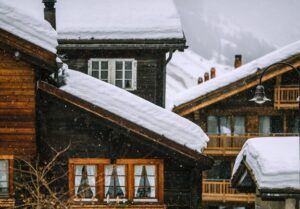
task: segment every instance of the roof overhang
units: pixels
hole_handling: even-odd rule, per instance
[[[10,53],[14,56],[14,54],[17,50],[20,54],[20,55],[19,59],[38,67],[41,69],[45,69],[51,72],[55,72],[57,68],[56,61],[56,54],[55,54],[29,42],[8,32],[1,29],[0,30],[0,48]]]
[[[256,194],[258,195],[264,200],[279,200],[287,198],[300,198],[300,191],[299,189],[289,188],[263,188],[259,187],[259,185],[251,168],[246,161],[245,157],[240,164],[240,165],[234,175],[232,176],[231,181],[232,186],[242,192],[250,192],[254,193],[255,191],[259,192]]]
[[[205,95],[199,97],[181,105],[174,107],[173,111],[179,114],[179,115],[184,116],[211,105],[242,92],[248,89],[255,87],[259,83],[258,76],[259,72],[255,73],[257,74],[253,74],[223,87],[209,93]],[[281,65],[277,65],[279,66],[274,66],[269,69],[266,73],[262,79],[262,83],[277,76],[285,73],[292,70],[290,67]],[[287,59],[280,61],[282,62],[286,62],[291,64],[296,67],[300,67],[300,54],[292,56]],[[238,70],[240,69],[235,69]]]
[[[152,131],[112,113],[91,103],[81,99],[54,86],[43,81],[38,82],[38,88],[43,91],[60,99],[76,106],[103,119],[107,120],[132,132],[150,141],[160,145],[164,147],[188,158],[194,161],[196,165],[204,169],[209,169],[213,165],[213,161],[210,157],[205,156],[198,152],[180,144],[173,141],[167,138]]]
[[[59,39],[58,41],[59,43],[58,50],[167,50],[165,51],[174,50],[178,50],[182,51],[187,48],[186,43],[186,38],[180,39],[157,39],[159,40],[153,39],[126,39],[128,40],[120,39],[122,40],[114,39],[99,40],[95,39],[86,40],[70,39]]]

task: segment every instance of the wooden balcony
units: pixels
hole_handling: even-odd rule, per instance
[[[71,208],[74,209],[118,209],[122,208],[135,209],[166,209],[166,205],[152,204],[134,204],[130,205],[124,204],[109,205],[105,204],[89,203],[80,202],[80,203],[72,205]]]
[[[286,86],[280,86],[275,88],[274,95],[274,108],[277,109],[298,109],[299,107],[299,102],[297,102],[297,99],[299,95],[299,87],[297,86],[292,85],[288,85]]]
[[[212,180],[204,179],[202,185],[202,198],[203,202],[228,203],[230,202],[235,203],[248,203],[246,204],[253,203],[255,200],[255,194],[251,193],[240,193],[235,189],[231,188],[230,181],[228,180],[221,180],[215,181],[217,180]]]
[[[240,151],[242,147],[247,140],[247,139],[257,137],[278,136],[298,136],[298,134],[296,133],[275,133],[266,135],[257,133],[246,133],[248,134],[240,135],[209,135],[210,140],[208,143],[207,147],[204,151],[205,155],[218,156],[237,156]]]

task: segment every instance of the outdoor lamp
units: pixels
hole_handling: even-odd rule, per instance
[[[261,85],[257,85],[255,92],[255,96],[251,99],[248,101],[253,101],[258,104],[262,104],[268,101],[272,101],[265,96],[264,86],[260,84]]]

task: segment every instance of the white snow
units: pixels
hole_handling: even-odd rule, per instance
[[[181,105],[199,97],[203,96],[211,92],[235,82],[248,76],[257,73],[257,67],[264,68],[276,62],[278,62],[288,58],[293,55],[300,53],[300,40],[284,47],[274,51],[270,53],[240,67],[224,75],[208,81],[200,85],[191,88],[178,94],[174,100],[174,105],[177,106]]]
[[[222,76],[234,68],[227,66],[218,64],[212,61],[207,60],[191,50],[188,49],[183,52],[174,52],[173,57],[167,66],[166,87],[166,109],[172,109],[173,105],[173,100],[176,95],[181,92],[197,85],[198,79],[200,77],[204,78],[204,73],[206,72],[210,73],[210,69],[215,66],[216,70],[216,77]]]
[[[254,138],[247,140],[237,158],[233,170],[233,175],[234,175],[243,159],[244,155],[246,157],[245,159],[246,163],[250,166],[257,182],[259,189],[265,188],[266,189],[280,189],[287,188],[300,189],[299,185],[300,181],[299,176],[300,169],[299,168],[299,137],[263,137],[259,138]]]
[[[143,127],[178,143],[186,146],[201,153],[206,146],[209,139],[199,126],[184,118],[172,112],[151,103],[127,91],[80,72],[68,69],[65,73],[66,77],[66,85],[60,87],[60,89],[108,111]]]
[[[42,18],[39,18],[40,16],[36,10],[36,7],[30,5],[24,6],[20,0],[0,0],[0,28],[21,38],[28,41],[49,51],[56,54],[56,48],[58,44],[57,41],[57,35],[56,31],[52,28],[50,24]]]
[[[177,13],[176,8],[172,0],[62,0],[57,2],[57,30],[59,35],[59,39],[160,39],[183,38],[183,34],[180,19]]]

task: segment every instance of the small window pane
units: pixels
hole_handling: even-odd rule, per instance
[[[125,80],[125,88],[132,88],[132,81],[130,80]]]
[[[122,70],[123,68],[123,62],[121,61],[116,61],[116,70]]]
[[[8,174],[9,176],[8,171],[8,160],[0,160],[0,196],[3,195],[7,195],[8,193],[9,181]]]
[[[156,166],[154,165],[147,165],[146,168],[147,174],[150,175],[156,175]]]
[[[8,170],[8,160],[0,160],[0,170]]]
[[[132,61],[126,61],[125,64],[125,70],[131,70],[132,68]]]
[[[108,67],[108,61],[102,61],[101,64],[101,69],[104,70],[106,69],[107,71]]]
[[[132,71],[125,71],[125,79],[132,79]]]
[[[116,83],[116,87],[117,86],[121,88],[122,88],[122,80],[116,80],[115,85]]]
[[[99,69],[99,62],[97,61],[92,61],[92,68],[93,70],[98,69]]]
[[[217,134],[219,133],[218,128],[218,120],[216,116],[208,116],[207,120],[207,124],[208,134]]]
[[[234,119],[234,134],[240,134],[238,135],[245,134],[245,117],[239,116],[235,116]]]
[[[92,71],[92,76],[96,78],[99,78],[99,71]]]
[[[96,184],[96,166],[94,165],[76,165],[75,168],[75,193],[78,198],[92,198],[95,196],[96,192],[95,186]]]
[[[121,71],[116,71],[116,79],[122,79],[123,77],[123,72]]]
[[[101,71],[101,80],[108,80],[108,71]]]

